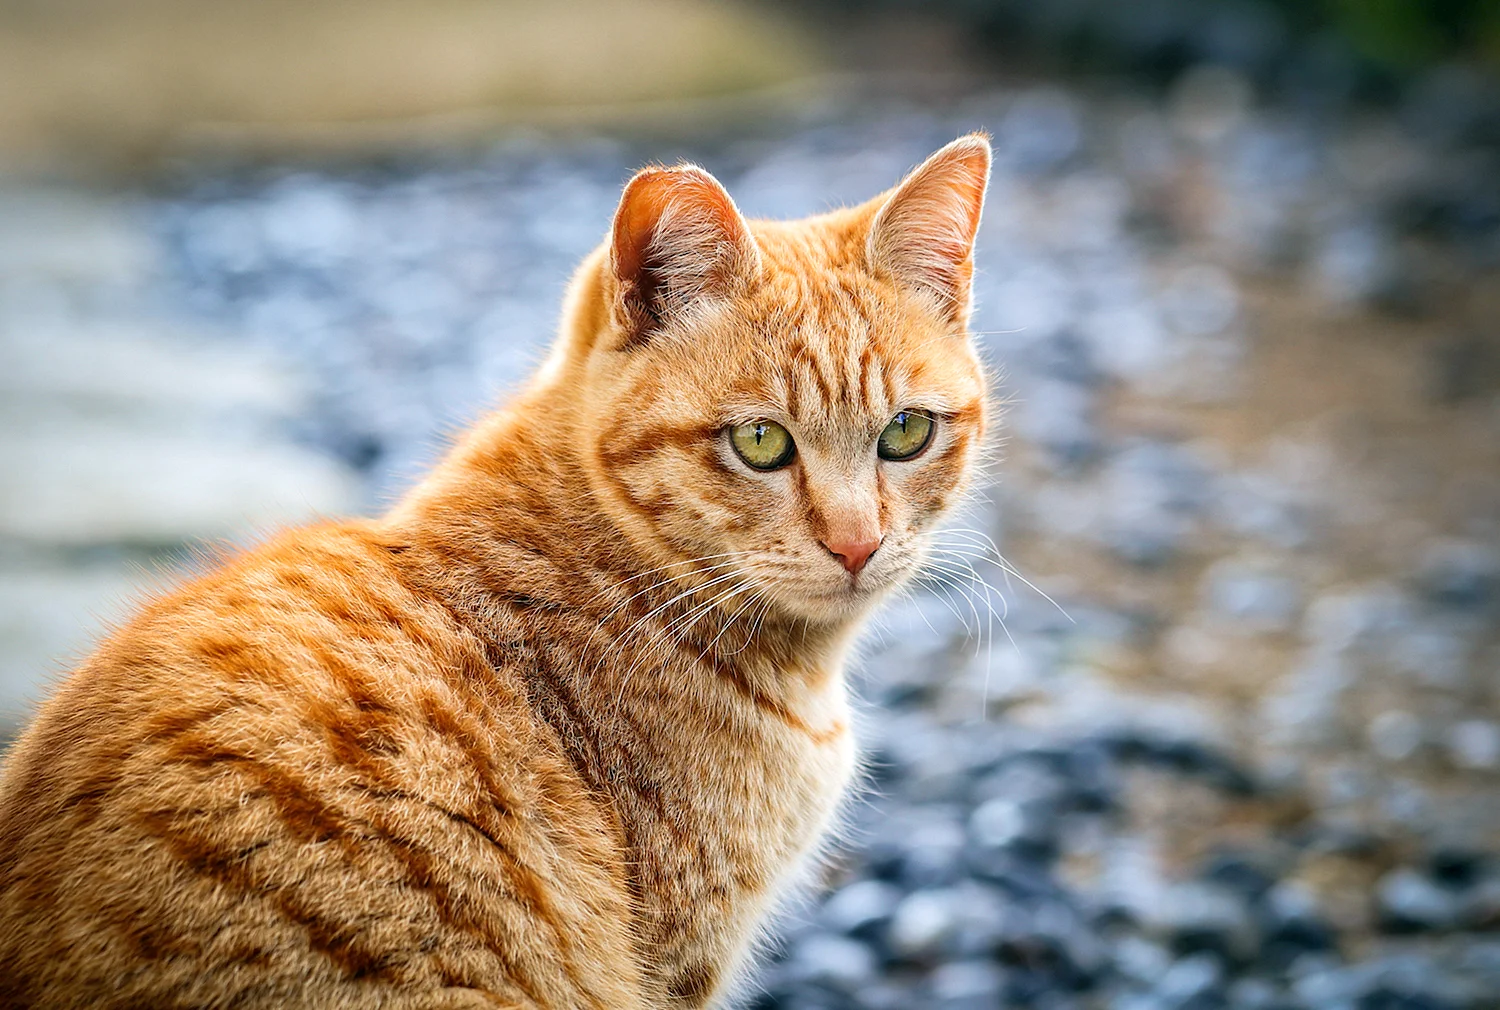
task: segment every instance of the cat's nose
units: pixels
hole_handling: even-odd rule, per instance
[[[880,536],[859,535],[846,538],[831,538],[823,542],[826,549],[835,556],[850,574],[858,574],[866,565],[870,557],[880,547],[882,540]]]

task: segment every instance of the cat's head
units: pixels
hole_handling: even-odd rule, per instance
[[[974,467],[986,424],[985,379],[968,334],[974,242],[990,168],[990,146],[981,135],[963,137],[938,151],[895,188],[863,205],[796,222],[746,221],[719,182],[698,167],[652,168],[636,174],[624,191],[609,239],[578,276],[557,354],[549,369],[577,405],[577,438],[592,484],[624,532],[662,564],[702,557],[704,571],[721,576],[726,608],[765,598],[788,614],[815,621],[845,620],[912,575],[924,557],[923,536],[959,498]]]

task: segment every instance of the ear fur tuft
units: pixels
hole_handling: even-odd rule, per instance
[[[616,320],[626,332],[626,343],[639,341],[701,298],[727,295],[759,270],[759,250],[728,193],[710,173],[692,164],[667,168],[655,167],[642,170],[627,184],[615,216],[610,245],[610,266],[617,283]]]
[[[936,297],[944,315],[957,324],[966,326],[972,303],[973,250],[992,162],[991,146],[983,134],[975,133],[958,138],[929,157],[889,194],[872,222],[867,241],[867,254],[872,267],[888,272],[900,282]]]

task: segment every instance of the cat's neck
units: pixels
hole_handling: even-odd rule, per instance
[[[602,621],[631,615],[681,616],[672,633],[710,658],[715,652],[731,656],[737,665],[808,666],[821,669],[839,663],[857,622],[814,624],[786,614],[734,581],[713,558],[699,561],[630,533],[590,483],[566,404],[540,393],[533,393],[482,422],[384,521],[385,534],[409,549],[412,562],[425,570],[428,585],[462,610],[483,611],[509,597],[574,609]]]

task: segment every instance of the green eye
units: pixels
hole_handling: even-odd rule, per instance
[[[738,454],[748,465],[759,470],[771,470],[779,468],[790,462],[795,452],[795,446],[789,432],[782,426],[770,421],[758,421],[731,427],[729,433],[731,443]]]
[[[902,460],[914,457],[926,447],[931,438],[935,425],[931,417],[919,413],[903,411],[897,414],[881,433],[877,445],[878,456],[888,460]]]

